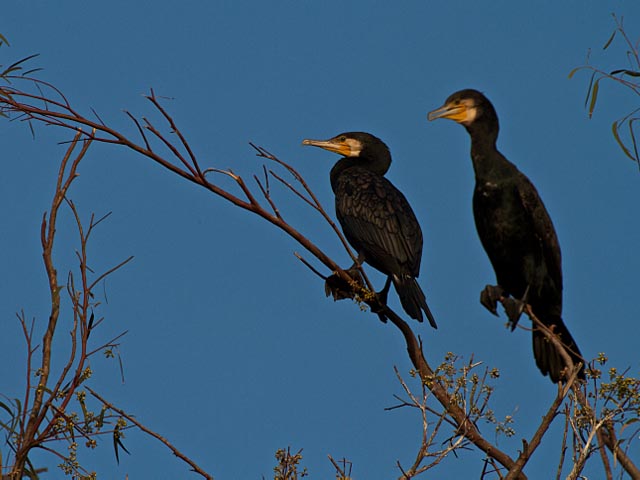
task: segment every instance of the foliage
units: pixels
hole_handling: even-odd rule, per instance
[[[616,39],[620,39],[623,43],[626,50],[625,55],[626,66],[609,71],[590,65],[587,57],[587,65],[575,68],[569,73],[569,78],[573,77],[576,72],[584,70],[592,71],[587,89],[585,103],[590,119],[594,112],[599,97],[601,80],[607,80],[612,81],[617,85],[626,89],[637,97],[640,96],[640,39],[634,43],[624,29],[622,16],[619,20],[614,14],[616,27],[611,35],[604,45],[603,50],[609,49]],[[612,133],[618,145],[627,157],[640,165],[640,155],[637,138],[637,122],[640,118],[640,105],[613,122],[612,127]]]
[[[92,345],[92,335],[105,319],[97,316],[101,303],[94,292],[104,279],[128,262],[130,258],[101,274],[95,274],[88,265],[88,242],[94,230],[108,215],[97,220],[92,214],[87,227],[81,220],[79,211],[68,195],[71,185],[77,177],[77,168],[92,142],[77,134],[71,143],[61,163],[50,211],[43,216],[41,240],[46,273],[48,278],[51,298],[51,310],[48,321],[42,325],[34,320],[29,322],[24,311],[17,315],[24,337],[26,352],[25,392],[23,398],[13,398],[0,403],[7,419],[0,422],[0,429],[4,430],[10,453],[4,456],[4,462],[12,466],[11,476],[23,471],[32,478],[37,477],[38,470],[33,467],[29,458],[31,451],[37,447],[53,453],[61,460],[60,468],[66,474],[78,479],[93,478],[96,474],[83,468],[77,458],[78,440],[83,441],[88,448],[95,448],[99,436],[110,435],[119,446],[123,428],[122,420],[103,406],[97,406],[97,411],[93,411],[82,388],[89,382],[93,373],[90,364],[92,357],[101,353],[107,356],[119,347],[118,341],[122,334],[103,344]],[[58,219],[62,207],[67,207],[76,224],[80,246],[76,251],[77,270],[66,273],[66,283],[61,285],[54,261],[54,243]],[[52,353],[56,348],[54,333],[61,328],[71,332],[71,347],[66,361],[58,370],[52,366]],[[69,314],[65,312],[61,293],[65,293],[71,306]],[[66,450],[52,446],[60,443],[68,444]],[[42,334],[41,347],[36,346],[36,338]],[[62,315],[64,324],[57,324]],[[80,151],[73,155],[79,145]]]
[[[282,449],[278,449],[275,454],[275,457],[279,464],[274,469],[275,477],[274,475],[274,480],[297,480],[308,475],[306,467],[300,472],[297,471],[302,458],[302,449],[292,455],[289,446],[286,450]]]

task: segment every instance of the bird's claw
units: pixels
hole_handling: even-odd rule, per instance
[[[388,318],[383,312],[384,308],[387,304],[388,294],[391,281],[390,282],[390,277],[388,277],[384,287],[380,292],[376,292],[377,304],[381,306],[379,308],[372,306],[371,308],[373,312],[377,314],[379,318],[383,323],[387,322]]]
[[[512,331],[515,329],[520,317],[522,314],[526,305],[526,303],[520,300],[512,298],[506,298],[502,300],[502,301],[506,314],[509,320],[509,325]]]
[[[497,307],[497,302],[502,300],[504,291],[503,288],[498,285],[494,286],[490,285],[486,285],[482,291],[480,295],[480,303],[489,311],[496,316],[498,316]]]
[[[355,285],[363,285],[364,283],[359,270],[356,266],[344,271],[353,279],[350,281],[346,281],[336,273],[334,273],[325,279],[325,292],[326,296],[332,295],[334,301],[346,299],[354,299],[356,294]]]

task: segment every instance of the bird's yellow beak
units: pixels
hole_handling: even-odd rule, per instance
[[[351,146],[347,142],[343,142],[338,140],[334,138],[329,140],[323,140],[303,139],[302,145],[314,146],[333,152],[340,154],[346,157],[351,155]]]
[[[441,118],[450,119],[460,123],[467,121],[469,116],[469,107],[467,104],[458,102],[454,103],[453,102],[443,105],[443,106],[428,113],[428,120],[431,121]]]

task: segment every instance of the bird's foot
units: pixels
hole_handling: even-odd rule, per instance
[[[498,285],[494,286],[490,285],[486,285],[482,291],[480,295],[480,303],[488,310],[495,315],[498,316],[497,307],[497,302],[503,300],[504,289]]]
[[[334,273],[325,279],[325,292],[326,296],[332,295],[334,301],[346,299],[355,299],[357,287],[362,287],[364,282],[358,267],[355,265],[345,271],[352,280],[348,281],[344,280],[341,276],[336,273]]]
[[[386,323],[388,318],[383,311],[387,304],[388,294],[392,278],[388,277],[384,287],[381,291],[376,293],[378,307],[371,306],[372,311],[377,314],[380,320],[384,323]]]
[[[383,288],[381,291],[376,293],[377,296],[380,304],[385,305],[387,304],[388,294],[390,288],[391,282],[391,277],[387,277],[387,279]]]
[[[526,304],[524,301],[513,298],[505,298],[501,300],[509,321],[509,325],[512,331],[515,329],[520,317],[525,309]]]
[[[520,317],[525,310],[527,306],[528,302],[528,295],[530,287],[528,285],[521,299],[508,298],[502,300],[503,305],[508,318],[512,332],[516,327]]]

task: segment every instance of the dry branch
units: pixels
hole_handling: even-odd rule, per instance
[[[559,392],[540,427],[516,461],[486,439],[465,411],[448,392],[426,360],[420,341],[407,322],[374,295],[371,283],[367,279],[366,287],[355,282],[351,276],[307,237],[284,220],[271,194],[266,173],[264,185],[258,181],[258,188],[267,205],[260,203],[242,177],[229,170],[201,167],[185,137],[153,91],[146,98],[167,125],[160,129],[146,118],[138,119],[128,112],[126,114],[136,127],[140,140],[131,139],[98,118],[98,122],[85,117],[74,110],[61,92],[45,82],[32,79],[19,79],[37,87],[38,93],[31,93],[13,86],[0,87],[0,112],[16,115],[26,121],[61,127],[76,132],[68,156],[81,138],[88,139],[84,144],[88,148],[89,141],[118,145],[133,151],[188,181],[193,183],[235,206],[253,213],[287,234],[331,272],[352,287],[354,297],[360,298],[374,312],[387,318],[402,333],[409,358],[424,384],[446,411],[445,421],[455,426],[453,435],[470,442],[485,454],[490,464],[497,470],[496,462],[511,472],[508,478],[526,479],[522,469],[541,440],[562,401],[575,380],[577,369],[573,368],[568,382]],[[292,167],[263,148],[252,145],[260,157],[266,158],[284,168],[293,178],[301,190],[275,172],[268,171],[270,175],[321,214],[354,260],[354,256],[339,228],[331,219],[300,174]],[[43,249],[50,252],[53,244],[52,227],[55,223],[55,215],[75,174],[75,161],[67,177],[60,176],[51,214],[43,219],[42,230]],[[58,314],[59,296],[55,268],[45,258],[52,294],[52,309],[48,330],[42,345],[47,349],[45,356],[50,356],[50,339],[55,329]],[[37,400],[27,427],[25,439],[32,439],[44,417],[42,409],[42,388],[37,388]],[[604,428],[602,432],[603,442],[613,451],[630,475],[635,467]],[[234,193],[208,181],[206,175],[210,172],[222,173],[232,179],[238,191]],[[544,331],[550,341],[556,344],[567,364],[572,366],[571,359],[553,332]],[[167,127],[179,140],[174,144],[162,130]],[[21,452],[27,452],[33,445],[32,440],[21,446]],[[46,377],[40,377],[40,387],[46,385]],[[81,263],[86,269],[86,258],[81,254]],[[164,439],[148,431],[152,435],[170,446]],[[47,97],[42,90],[54,92]],[[417,472],[419,463],[415,463],[413,472]],[[316,269],[312,269],[320,276],[327,278]],[[89,286],[83,278],[83,289]],[[160,154],[161,150],[166,151],[168,156]],[[109,407],[126,416],[114,407]],[[69,161],[65,158],[63,166]]]
[[[179,458],[190,466],[192,470],[208,480],[213,480],[213,477],[206,472],[193,461],[174,446],[164,437],[146,427],[138,421],[131,415],[116,407],[90,388],[87,386],[87,390],[96,398],[104,404],[107,408],[116,412],[124,418],[125,418],[142,431],[158,440],[170,449],[175,456]]]

